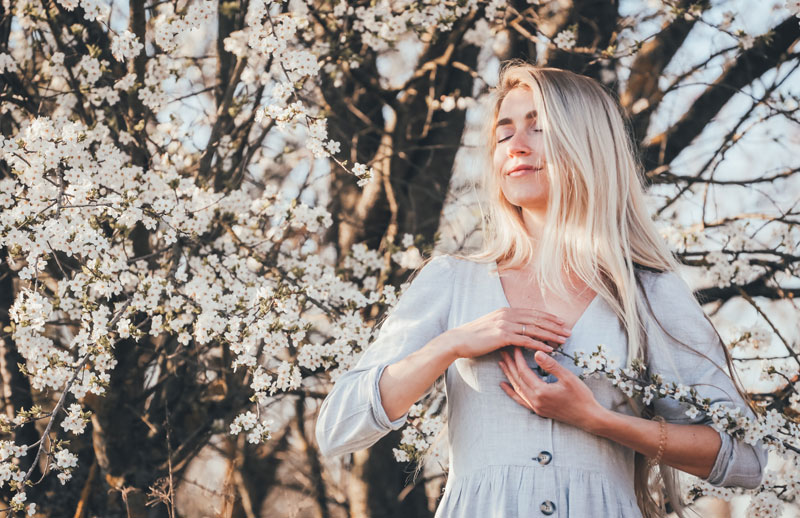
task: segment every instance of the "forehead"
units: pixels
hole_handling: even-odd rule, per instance
[[[535,104],[533,99],[533,95],[531,90],[527,88],[514,88],[505,96],[501,103],[498,113],[498,125],[505,119],[523,119],[529,116],[536,116]]]

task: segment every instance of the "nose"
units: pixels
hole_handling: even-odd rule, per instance
[[[524,132],[516,132],[511,138],[507,149],[510,157],[519,156],[528,156],[531,152],[531,147],[522,133]]]

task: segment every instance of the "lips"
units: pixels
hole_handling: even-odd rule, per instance
[[[512,177],[517,177],[522,176],[528,174],[540,172],[542,168],[529,165],[525,164],[521,164],[508,171],[507,176]]]

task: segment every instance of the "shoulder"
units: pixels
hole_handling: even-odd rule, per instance
[[[439,274],[453,270],[453,258],[445,254],[432,256],[423,261],[422,265],[416,270],[412,276],[413,277],[425,274],[426,275]]]
[[[436,255],[425,259],[421,265],[415,270],[411,274],[400,288],[413,287],[419,285],[429,285],[438,286],[444,283],[451,283],[454,273],[455,267],[453,258],[447,255]]]
[[[448,254],[439,254],[426,259],[416,273],[418,275],[422,275],[424,271],[426,275],[435,274],[442,274],[446,273],[452,275],[460,271],[465,271],[469,269],[480,268],[486,268],[486,264],[478,262],[468,258],[460,256]]]
[[[688,298],[696,302],[691,289],[683,278],[677,273],[673,271],[659,271],[639,269],[637,273],[646,294],[650,300],[651,304],[668,304],[676,301],[680,299],[684,300]]]
[[[489,268],[486,263],[477,262],[470,259],[448,254],[440,254],[427,259],[408,279],[401,289],[410,283],[412,287],[418,285],[425,285],[428,291],[433,290],[438,294],[452,294],[461,293],[464,288],[481,286],[482,281],[486,278]]]
[[[713,344],[718,341],[718,336],[689,285],[678,273],[671,271],[660,272],[640,271],[639,276],[646,299],[645,304],[650,317],[654,317],[656,322],[650,322],[684,343],[695,346]]]
[[[646,305],[657,317],[671,316],[670,320],[689,313],[695,314],[702,311],[691,289],[683,278],[677,273],[673,271],[666,271],[660,272],[639,270],[638,274]]]

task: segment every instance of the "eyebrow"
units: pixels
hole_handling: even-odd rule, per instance
[[[508,125],[512,124],[512,120],[509,118],[503,118],[497,122],[496,127],[499,127],[504,125]],[[536,110],[532,110],[526,114],[525,119],[536,119],[538,114]]]

